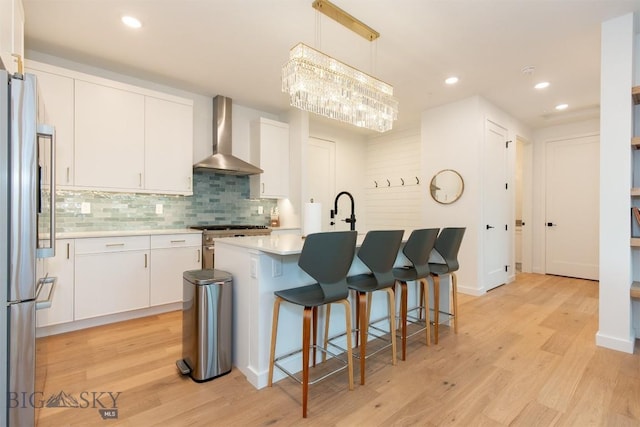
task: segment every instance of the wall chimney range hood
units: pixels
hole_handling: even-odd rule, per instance
[[[212,155],[193,165],[194,170],[200,170],[209,171],[215,173],[235,175],[248,175],[261,174],[263,170],[232,155],[232,99],[219,95],[213,98],[213,151]]]

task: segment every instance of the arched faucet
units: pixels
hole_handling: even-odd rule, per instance
[[[349,218],[344,219],[344,221],[350,224],[350,230],[355,230],[355,224],[356,220],[355,213],[355,204],[353,196],[347,191],[342,191],[336,196],[334,204],[334,208],[330,213],[332,221],[331,220],[331,225],[334,225],[336,223],[333,220],[338,210],[338,202],[339,198],[343,195],[347,195],[351,202],[351,214]]]

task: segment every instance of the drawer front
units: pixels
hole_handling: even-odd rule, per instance
[[[202,246],[202,235],[190,233],[188,234],[179,234],[157,235],[151,235],[151,248],[154,249],[162,248],[183,247]]]
[[[129,236],[125,237],[108,237],[98,238],[76,239],[76,255],[85,254],[139,250],[148,250],[150,247],[150,241],[149,236]]]

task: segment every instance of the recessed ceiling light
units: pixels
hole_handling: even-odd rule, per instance
[[[451,76],[445,80],[445,82],[447,85],[451,85],[456,84],[459,80],[459,78],[454,76]]]
[[[549,82],[543,81],[545,82],[540,82],[535,85],[534,88],[537,89],[542,89],[547,88],[550,84]]]
[[[564,110],[568,108],[568,104],[558,104],[560,105],[556,105],[555,109],[558,110]]]
[[[123,23],[129,27],[134,28],[140,28],[142,25],[140,21],[134,17],[130,16],[123,16],[121,19]]]

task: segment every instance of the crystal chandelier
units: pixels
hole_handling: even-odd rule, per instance
[[[333,119],[380,132],[384,132],[392,129],[393,121],[397,119],[398,101],[393,96],[392,86],[300,42],[290,50],[289,61],[282,67],[282,91],[289,94],[291,106]],[[367,28],[369,32],[365,37],[373,40],[378,34],[325,0],[314,2],[314,7],[326,14],[330,7],[333,14],[329,16],[344,24],[335,17],[335,13],[343,13],[349,19]]]

